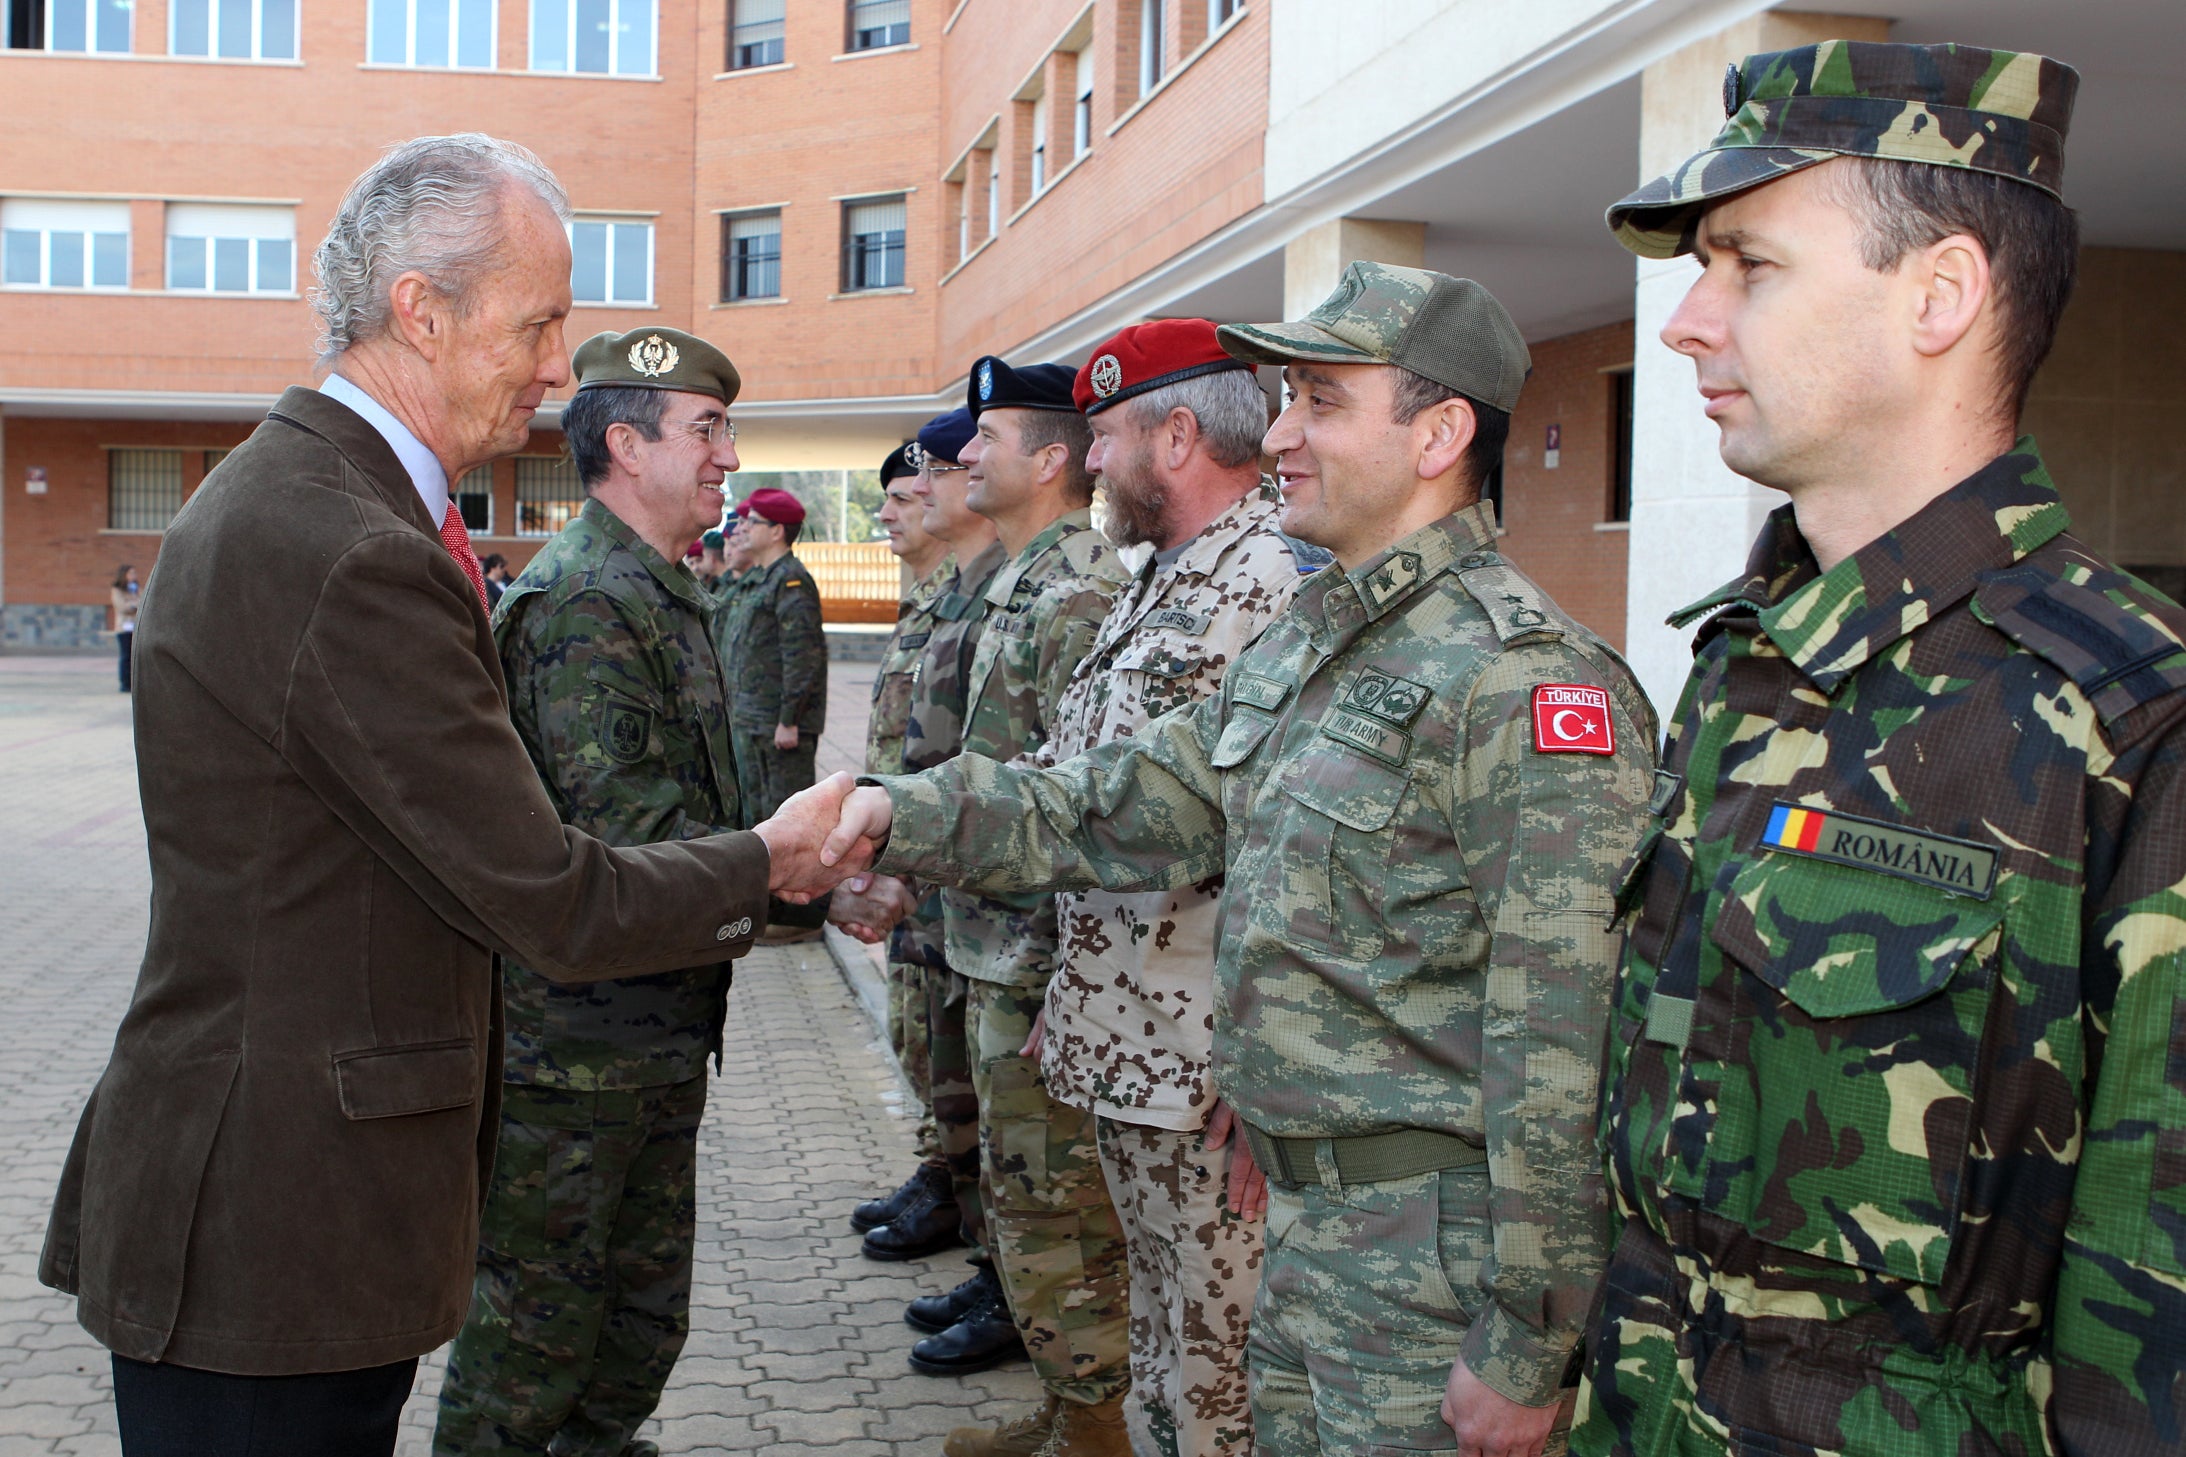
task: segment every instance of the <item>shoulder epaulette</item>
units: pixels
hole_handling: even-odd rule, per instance
[[[1457,578],[1491,620],[1502,644],[1533,638],[1562,638],[1566,629],[1539,588],[1496,552],[1475,552],[1462,557],[1456,567]]]
[[[2022,647],[2049,662],[2073,682],[2091,702],[2106,731],[2136,709],[2186,689],[2186,613],[2151,588],[2066,538],[2061,538],[2013,567],[1984,576],[1975,596],[1976,612]]]

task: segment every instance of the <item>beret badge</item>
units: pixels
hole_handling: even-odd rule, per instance
[[[982,362],[979,368],[977,381],[980,401],[991,400],[994,390],[994,375],[992,362]]]
[[[1104,354],[1094,361],[1090,370],[1089,382],[1094,393],[1102,399],[1111,398],[1123,385],[1123,371],[1120,361],[1114,354]]]
[[[675,370],[680,359],[675,345],[653,333],[630,347],[628,355],[630,365],[636,372],[649,378],[657,378]]]

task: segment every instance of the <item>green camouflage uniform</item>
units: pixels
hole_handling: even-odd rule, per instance
[[[1034,892],[1003,899],[944,890],[944,942],[949,963],[970,981],[965,1025],[979,1110],[984,1196],[990,1253],[1033,1362],[1049,1394],[1090,1407],[1121,1393],[1129,1379],[1127,1254],[1121,1230],[1101,1172],[1093,1115],[1048,1097],[1036,1059],[1021,1055],[1056,962],[1057,925],[1054,896]],[[1092,641],[1127,570],[1080,509],[1049,524],[992,580],[985,595],[988,612],[969,674],[963,750],[1005,759],[1035,753],[1051,734],[1063,688]]]
[[[2186,803],[2186,613],[2081,545],[2030,438],[1824,575],[1784,507],[1761,535],[1746,576],[1678,615],[1681,625],[1709,612],[1670,748],[1620,981],[1605,1129],[1622,1230],[1610,1268],[1575,1448],[1588,1453],[2152,1453],[2186,1444]]]
[[[1269,1454],[1451,1448],[1438,1403],[1456,1358],[1506,1397],[1544,1405],[1567,1383],[1603,1256],[1605,1199],[1592,1126],[1612,964],[1611,890],[1643,827],[1652,765],[1653,715],[1619,659],[1495,553],[1492,510],[1476,504],[1419,530],[1354,573],[1324,569],[1229,670],[1217,695],[1051,770],[1028,772],[973,758],[890,786],[896,817],[883,864],[1004,889],[1179,889],[1228,870],[1216,951],[1215,1087],[1249,1124],[1272,1167],[1268,1249],[1248,1355],[1258,1449]],[[1563,752],[1535,729],[1542,717],[1611,752]],[[1410,1175],[1378,1150],[1441,1151]],[[1585,720],[1556,718],[1568,700],[1590,703]]]
[[[656,1404],[688,1331],[697,1136],[705,1100],[704,1058],[719,1051],[730,966],[585,984],[562,984],[504,962],[505,1082],[498,1153],[481,1221],[478,1276],[468,1320],[451,1348],[435,1439],[436,1454],[497,1451],[617,1455]],[[515,725],[563,821],[616,846],[711,836],[740,822],[725,689],[709,635],[712,598],[686,569],[664,559],[594,498],[505,592],[494,622]]]
[[[734,687],[732,720],[746,812],[753,825],[772,816],[786,798],[816,782],[815,755],[824,724],[827,693],[827,651],[818,592],[810,571],[790,552],[768,566],[751,568],[737,583],[725,661]],[[785,751],[774,747],[774,731],[779,724],[799,729],[798,747]]]
[[[910,716],[914,676],[937,621],[934,610],[956,576],[954,557],[946,556],[936,569],[914,585],[903,603],[875,677],[869,715],[865,767],[869,773],[900,773],[905,769],[904,742]],[[921,1108],[917,1151],[922,1162],[942,1161],[932,1107],[926,968],[919,962],[890,955],[888,967],[888,1031],[890,1044]]]
[[[937,885],[915,885],[919,907],[892,932],[890,959],[923,970],[930,1105],[940,1157],[947,1164],[966,1239],[976,1261],[988,1258],[988,1232],[981,1186],[979,1116],[966,1023],[968,983],[948,962],[944,940],[942,892]],[[905,769],[913,773],[950,761],[961,751],[970,675],[987,615],[986,590],[1009,558],[998,540],[958,566],[931,608],[933,622],[910,681],[902,755]]]

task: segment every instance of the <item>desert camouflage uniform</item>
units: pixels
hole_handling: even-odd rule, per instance
[[[1175,890],[1066,892],[1057,897],[1061,939],[1056,973],[1048,985],[1041,1073],[1055,1099],[1097,1113],[1102,1167],[1130,1249],[1131,1393],[1125,1414],[1136,1450],[1168,1457],[1218,1457],[1250,1451],[1251,1429],[1243,1353],[1261,1262],[1261,1224],[1232,1213],[1226,1202],[1227,1153],[1204,1149],[1201,1134],[1213,1102],[1209,1065],[1213,1035],[1214,947],[1222,882],[1218,876]],[[1155,717],[1213,695],[1232,660],[1288,605],[1306,574],[1331,560],[1326,550],[1293,541],[1279,532],[1280,502],[1272,482],[1264,482],[1213,521],[1166,563],[1151,560],[1118,599],[1063,694],[1053,738],[1039,752],[1044,766],[1143,730]]]
[[[937,621],[933,610],[956,576],[955,559],[946,556],[934,570],[915,584],[904,601],[875,676],[868,726],[865,766],[869,773],[898,773],[905,768],[904,743],[909,721],[914,675]],[[921,1162],[939,1162],[941,1155],[932,1110],[926,975],[923,964],[891,956],[888,965],[888,1031],[891,1047],[918,1102],[921,1117],[917,1143]]]
[[[705,1102],[705,1057],[719,1051],[730,967],[567,985],[504,962],[505,1068],[499,1147],[481,1222],[478,1275],[468,1320],[451,1348],[435,1440],[436,1453],[546,1452],[615,1457],[654,1408],[687,1333],[695,1217],[696,1140]],[[665,560],[594,498],[503,595],[494,623],[515,725],[563,821],[617,846],[710,836],[740,822],[725,688],[709,635],[713,598],[683,566]]]
[[[825,720],[828,657],[817,588],[810,572],[791,552],[766,567],[753,567],[737,582],[732,639],[724,658],[734,688],[732,721],[748,819],[755,824],[773,815],[787,797],[816,782],[816,751]],[[776,725],[794,725],[800,732],[798,747],[785,751],[774,747]]]
[[[940,888],[915,885],[920,905],[891,934],[890,959],[923,970],[929,1092],[939,1154],[948,1166],[966,1240],[976,1261],[987,1260],[988,1234],[981,1185],[979,1115],[966,1028],[968,984],[948,963],[942,932],[943,912]],[[957,568],[932,607],[933,625],[911,681],[902,754],[906,771],[917,772],[946,762],[960,753],[970,674],[987,613],[986,590],[1009,557],[997,540]]]
[[[947,961],[970,981],[965,1025],[978,1104],[989,1250],[1036,1369],[1049,1394],[1090,1407],[1121,1393],[1129,1379],[1127,1256],[1121,1230],[1101,1174],[1093,1115],[1051,1099],[1041,1082],[1037,1060],[1021,1055],[1056,961],[1055,897],[1037,892],[998,900],[952,890],[942,892]],[[1081,510],[1067,513],[1042,530],[988,585],[986,617],[970,672],[962,749],[1005,759],[1034,754],[1054,731],[1056,705],[1126,574],[1114,551]]]
[[[1573,1445],[1587,1454],[2118,1454],[2186,1451],[2186,667],[2186,613],[2080,544],[2031,438],[1893,530],[1821,574],[1787,507],[1773,515],[1742,578],[1678,615],[1680,624],[1717,610],[1702,631],[1658,796],[1660,835],[1634,884],[1635,915],[1620,978],[1604,1126],[1621,1225]]]
[[[1451,1448],[1438,1404],[1457,1357],[1505,1397],[1545,1405],[1568,1383],[1603,1257],[1605,1194],[1592,1129],[1613,959],[1611,888],[1641,835],[1651,778],[1654,717],[1620,660],[1495,553],[1492,509],[1476,504],[1419,530],[1357,571],[1323,570],[1230,670],[1217,696],[1051,770],[1028,773],[974,758],[892,786],[896,819],[883,864],[967,879],[995,891],[1034,888],[1179,889],[1228,870],[1217,953],[1214,1081],[1272,1164],[1268,1248],[1249,1349],[1256,1441],[1269,1454]],[[1534,727],[1544,689],[1572,686],[1609,707],[1614,753],[1547,752]],[[1342,1173],[1402,1166],[1427,1145],[1441,1152],[1419,1173]]]

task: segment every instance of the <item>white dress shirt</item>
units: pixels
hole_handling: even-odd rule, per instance
[[[385,439],[407,471],[436,531],[442,526],[451,500],[445,471],[436,457],[397,417],[356,384],[337,373],[331,373],[319,387],[320,391],[359,414]]]

